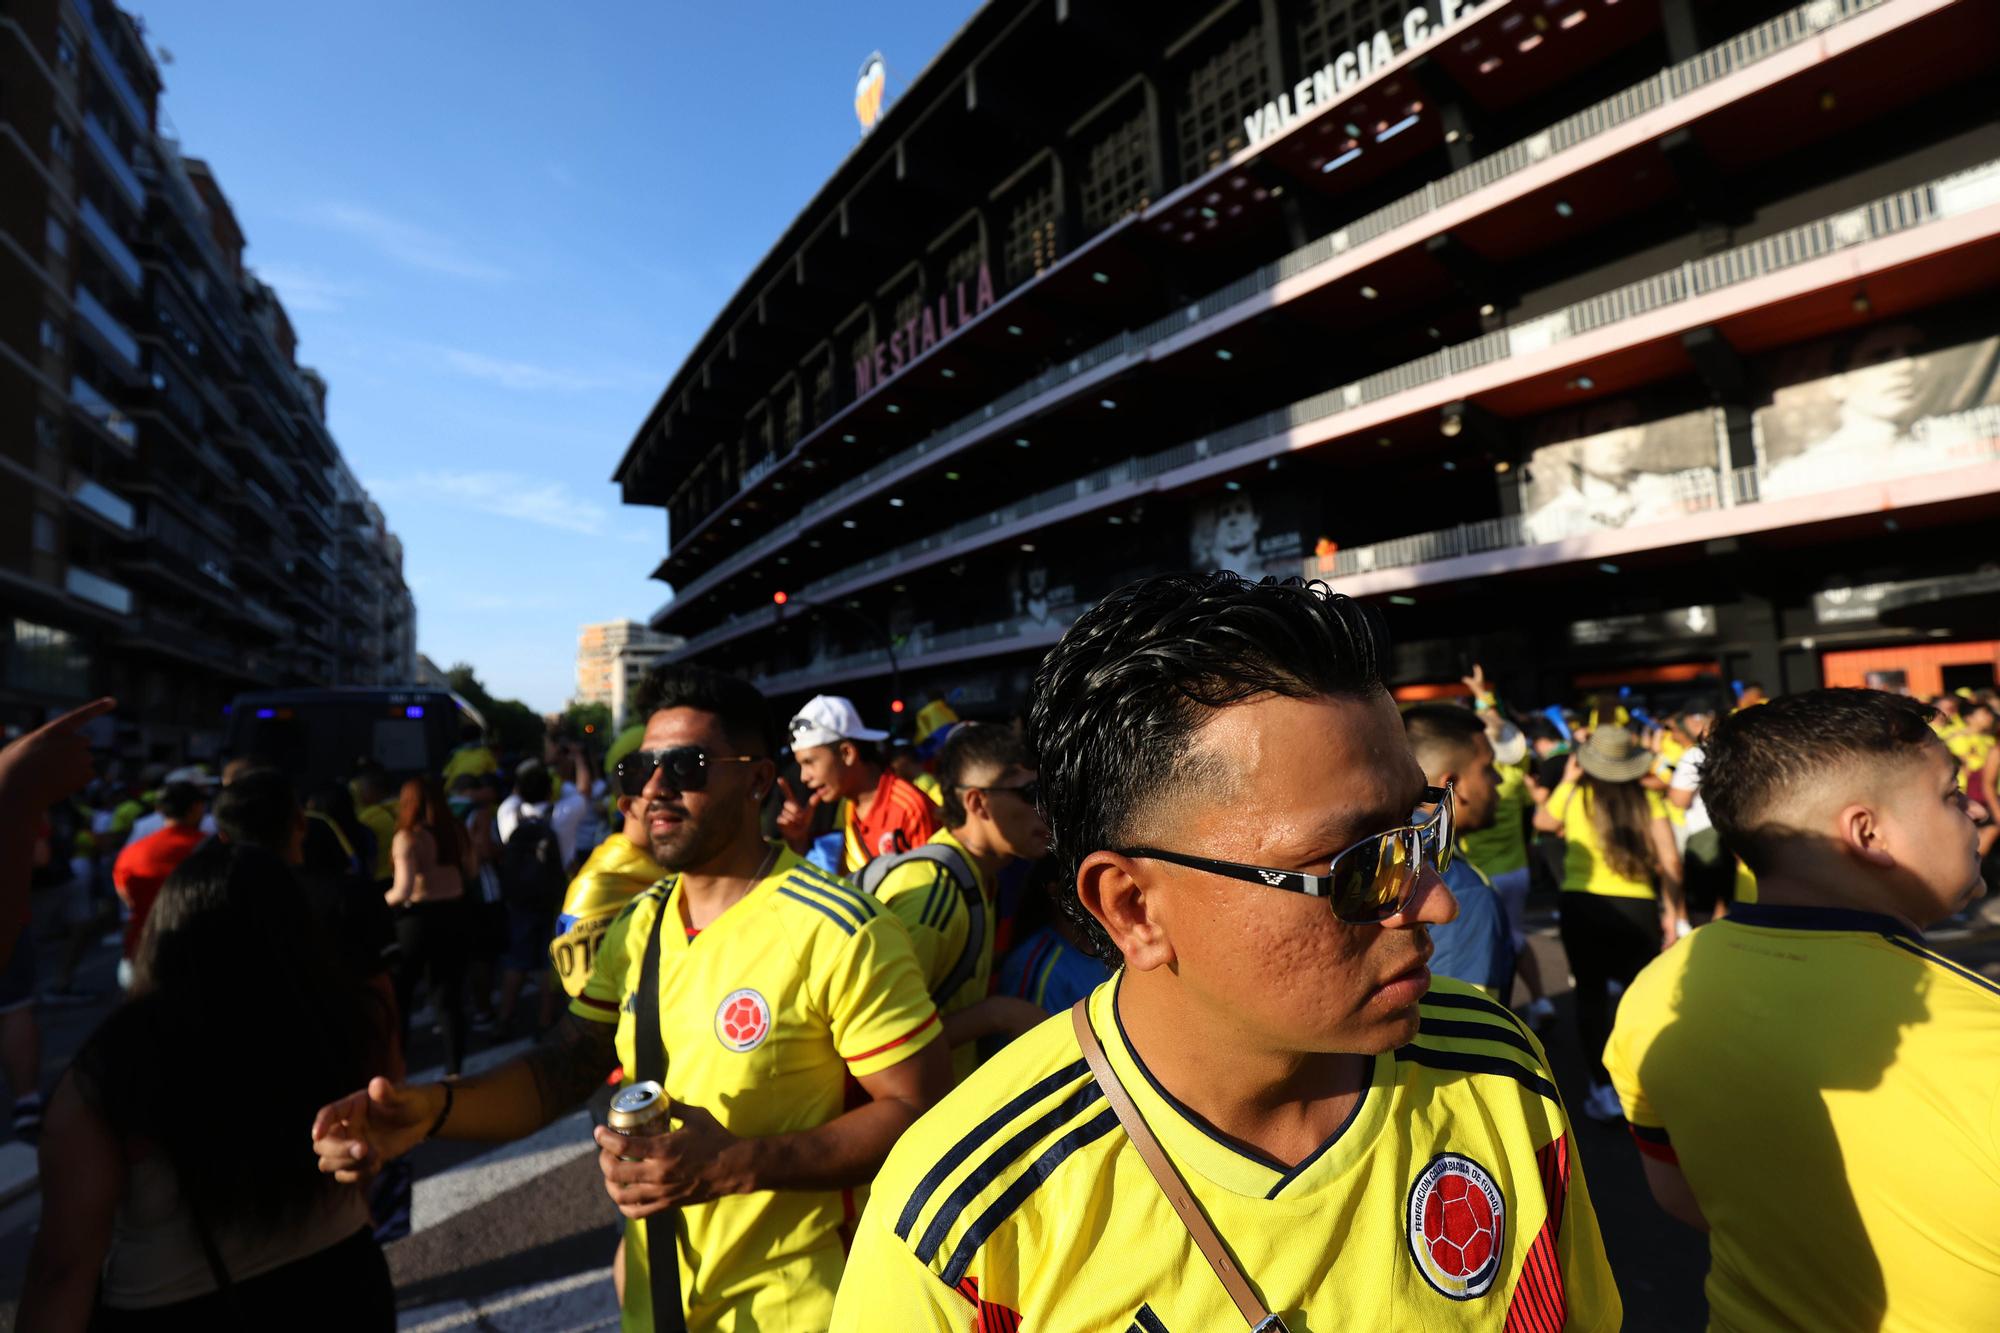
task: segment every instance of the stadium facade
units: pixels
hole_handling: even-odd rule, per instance
[[[1398,641],[1395,676],[1405,698],[1448,692],[1479,661],[1511,698],[1549,701],[1627,685],[1660,704],[1704,682],[1757,679],[1773,690],[1869,681],[1926,691],[1994,681],[2000,648],[2000,116],[2000,6],[1988,0],[1820,0],[1798,5],[1686,0],[1237,0],[1233,3],[994,0],[911,84],[757,266],[669,382],[615,471],[626,501],[667,510],[667,552],[654,574],[674,590],[650,624],[688,639],[680,655],[749,674],[782,700],[837,689],[879,717],[889,700],[952,689],[964,711],[1002,716],[1021,707],[1035,662],[1087,605],[1135,576],[1177,567],[1317,577],[1382,607]]]

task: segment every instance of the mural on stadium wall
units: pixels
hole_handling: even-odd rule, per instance
[[[1965,332],[1891,321],[1789,349],[1770,358],[1765,373],[1774,390],[1771,403],[1756,412],[1761,497],[1776,498],[1961,466],[2000,457],[2000,336],[1966,338]]]
[[[1194,508],[1189,531],[1189,564],[1195,570],[1232,570],[1249,579],[1297,576],[1307,543],[1302,500],[1296,494],[1275,490],[1253,491],[1228,491],[1218,499]]]
[[[1719,412],[1711,408],[1674,412],[1684,402],[1651,402],[1638,396],[1605,399],[1540,419],[1530,430],[1531,454],[1519,475],[1523,522],[1528,542],[1549,542],[1600,530],[1671,521],[1716,506],[1724,446]]]
[[[1008,584],[1013,616],[1023,632],[1068,625],[1076,616],[1077,593],[1073,582],[1053,586],[1048,566],[1039,560],[1019,561],[1010,572]]]

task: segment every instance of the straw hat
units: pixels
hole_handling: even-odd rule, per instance
[[[1601,781],[1618,783],[1636,780],[1650,770],[1656,757],[1640,745],[1629,728],[1614,725],[1597,728],[1576,752],[1579,763],[1585,773]]]

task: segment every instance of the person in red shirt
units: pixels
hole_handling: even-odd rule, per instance
[[[145,923],[165,879],[207,838],[200,827],[208,808],[203,791],[191,784],[175,783],[165,787],[155,807],[169,821],[164,828],[124,846],[113,865],[113,885],[128,909],[120,974],[121,986],[126,983]]]
[[[888,733],[864,727],[854,704],[844,697],[820,695],[809,701],[789,725],[792,751],[810,795],[802,801],[787,782],[780,781],[787,799],[776,821],[778,833],[802,856],[811,848],[813,812],[818,805],[840,802],[838,824],[843,836],[840,873],[854,875],[874,857],[905,851],[927,842],[938,829],[938,807],[916,787],[883,766],[876,746]]]

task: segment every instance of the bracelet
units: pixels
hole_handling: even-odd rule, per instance
[[[446,1080],[441,1083],[445,1094],[444,1105],[439,1115],[425,1136],[425,1141],[435,1138],[443,1128],[452,1111],[455,1098],[455,1087],[452,1081]]]

